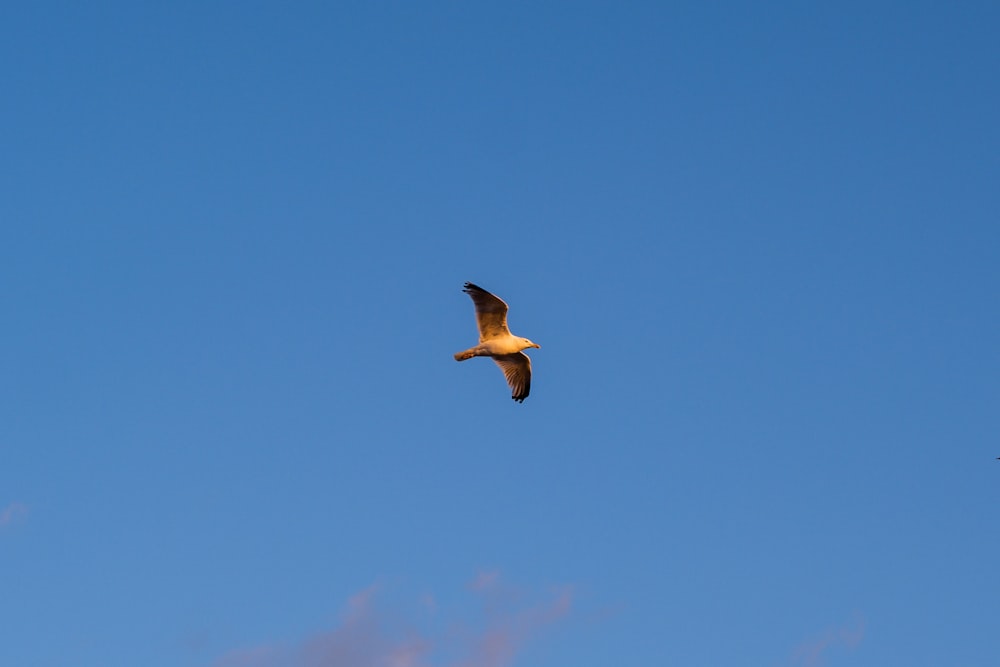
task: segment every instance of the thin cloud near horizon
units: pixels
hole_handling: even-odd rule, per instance
[[[866,630],[866,625],[863,617],[856,612],[849,621],[837,627],[828,629],[821,635],[799,645],[793,652],[790,664],[796,667],[822,667],[825,663],[826,656],[830,650],[837,647],[852,650],[856,648],[864,638]]]
[[[23,503],[15,501],[10,503],[0,511],[0,527],[8,526],[12,524],[26,516],[28,511],[27,506]]]
[[[268,643],[231,650],[211,663],[211,667],[509,667],[526,646],[545,629],[570,614],[573,602],[573,588],[566,586],[551,590],[543,595],[518,595],[518,604],[496,604],[502,593],[498,573],[491,571],[485,579],[481,573],[465,587],[479,602],[481,609],[466,619],[443,616],[437,606],[416,605],[424,611],[401,617],[398,609],[386,608],[381,587],[374,585],[360,591],[349,599],[339,621],[335,626],[293,644]]]

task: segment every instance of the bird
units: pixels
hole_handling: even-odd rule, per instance
[[[521,403],[529,396],[531,381],[531,360],[522,350],[542,347],[526,338],[512,335],[508,328],[507,319],[508,305],[497,296],[470,282],[466,282],[462,291],[470,296],[474,304],[479,334],[479,344],[466,350],[454,354],[455,361],[462,361],[478,356],[491,357],[502,371],[512,391],[512,400]]]

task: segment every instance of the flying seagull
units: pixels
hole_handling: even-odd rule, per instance
[[[474,303],[479,334],[479,344],[464,351],[454,354],[455,361],[463,361],[476,356],[486,356],[492,358],[503,372],[512,392],[512,399],[520,403],[529,395],[531,378],[531,367],[530,358],[521,350],[541,347],[527,338],[512,335],[508,328],[506,318],[508,307],[506,303],[498,297],[474,284],[466,282],[463,291],[471,297]]]

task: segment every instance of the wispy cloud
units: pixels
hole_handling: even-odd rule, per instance
[[[499,571],[494,570],[488,571],[481,571],[469,582],[467,586],[470,590],[477,591],[485,591],[497,585],[499,580]]]
[[[855,614],[850,621],[838,627],[828,629],[821,635],[800,644],[792,653],[791,664],[797,667],[822,667],[825,663],[825,659],[830,650],[837,648],[855,649],[861,642],[865,634],[865,625],[863,617],[859,614]]]
[[[527,607],[513,611],[493,611],[489,625],[472,643],[468,656],[464,659],[454,663],[454,667],[503,667],[511,664],[516,654],[527,641],[540,630],[566,616],[571,610],[573,592],[571,587],[565,587],[550,593],[549,599],[541,605]],[[496,586],[496,582],[490,582],[490,588]]]
[[[497,573],[493,573],[486,589],[475,591],[487,612],[473,619],[461,618],[438,618],[438,610],[417,604],[424,617],[400,620],[398,613],[387,612],[377,604],[380,592],[377,587],[366,588],[350,599],[336,626],[306,639],[294,646],[268,645],[233,650],[216,660],[212,667],[508,667],[527,642],[545,627],[566,616],[572,606],[572,589],[565,588],[549,592],[540,602],[523,603],[519,606],[493,605],[490,599],[499,586]],[[445,629],[441,631],[415,630],[428,625]]]
[[[0,511],[0,527],[8,526],[20,520],[26,516],[28,511],[27,506],[19,502],[12,502]]]

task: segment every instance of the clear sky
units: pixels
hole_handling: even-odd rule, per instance
[[[1000,605],[1000,6],[995,2],[241,2],[39,2],[7,3],[0,25],[0,664],[21,667],[557,667],[658,666],[997,667]],[[467,280],[506,299],[513,331],[536,341],[532,395],[519,406],[488,359],[455,363],[451,355],[477,341]]]

